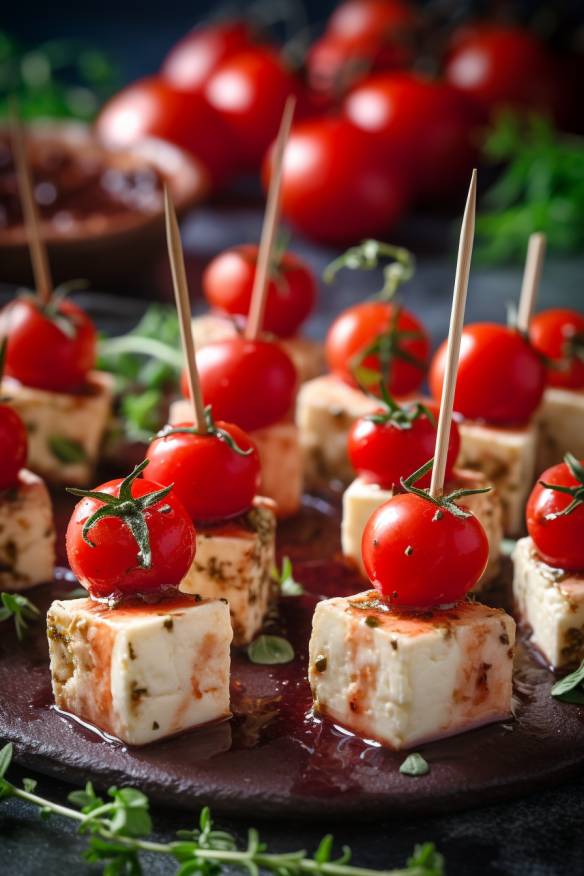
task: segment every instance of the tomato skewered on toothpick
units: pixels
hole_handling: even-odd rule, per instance
[[[530,340],[537,351],[544,356],[548,363],[547,374],[547,382],[549,386],[575,390],[584,388],[584,314],[568,308],[553,308],[539,313],[532,318],[529,330]]]
[[[582,535],[584,528],[584,461],[580,461],[571,454],[566,454],[564,462],[545,470],[531,494],[527,505],[526,516],[528,532],[543,560],[550,565],[569,571],[584,571],[584,542]]]

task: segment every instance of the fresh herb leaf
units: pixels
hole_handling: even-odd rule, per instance
[[[38,620],[40,613],[39,609],[28,599],[20,594],[14,593],[2,592],[0,595],[0,622],[13,618],[17,637],[21,641],[24,637],[28,629],[29,622]]]
[[[272,570],[271,575],[273,580],[279,584],[281,595],[285,597],[295,597],[304,594],[304,589],[302,585],[294,579],[292,563],[289,557],[285,556],[282,562],[282,567],[280,572],[275,566]]]
[[[87,458],[85,450],[79,442],[64,436],[53,435],[48,438],[48,445],[51,452],[58,461],[64,464],[76,464],[85,462]]]
[[[376,296],[384,300],[391,300],[401,285],[411,279],[415,270],[415,259],[411,252],[404,248],[372,239],[362,241],[359,245],[351,247],[327,266],[324,271],[323,278],[327,284],[332,283],[338,271],[344,268],[355,270],[364,270],[368,271],[377,269],[382,259],[391,259],[390,264],[385,266],[383,270],[384,285]]]
[[[415,777],[427,774],[430,770],[430,766],[420,753],[414,752],[406,757],[399,769],[402,774]]]
[[[576,704],[584,704],[584,659],[579,667],[573,672],[556,682],[551,689],[551,695],[565,702]]]
[[[264,665],[272,665],[290,663],[295,657],[294,651],[290,643],[284,637],[269,635],[261,635],[247,647],[247,653],[250,660],[254,663]]]

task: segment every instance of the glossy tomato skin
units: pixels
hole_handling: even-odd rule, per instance
[[[24,385],[50,391],[67,392],[78,390],[85,384],[88,373],[96,365],[97,333],[94,324],[85,312],[70,300],[62,300],[56,305],[60,316],[65,318],[71,327],[72,337],[48,317],[33,298],[21,297],[11,302],[0,311],[0,337],[9,337],[5,365],[5,374],[18,380]]]
[[[570,341],[577,335],[584,341],[584,314],[568,308],[553,308],[537,314],[531,320],[529,331],[530,339],[535,348],[558,367],[549,367],[547,371],[547,382],[549,386],[577,389],[584,389],[584,361],[578,356],[567,356]]]
[[[355,305],[342,312],[329,329],[325,344],[325,354],[330,370],[343,381],[353,386],[358,386],[351,364],[355,357],[372,343],[380,334],[389,329],[392,319],[393,307],[390,303],[378,301],[370,301]],[[421,368],[397,358],[393,363],[389,388],[390,395],[404,396],[419,388],[423,380],[430,350],[429,338],[423,326],[414,315],[402,308],[396,325],[400,331],[414,331],[419,333],[420,337],[402,341],[400,346],[423,364]],[[380,366],[378,357],[373,355],[364,359],[362,366],[378,372]]]
[[[285,252],[272,272],[269,283],[263,325],[264,330],[279,337],[292,337],[313,310],[316,297],[316,283],[312,270],[293,253]],[[206,268],[202,281],[204,293],[211,307],[230,316],[246,316],[249,312],[257,264],[258,246],[251,244],[232,247],[219,254]]]
[[[411,157],[415,166],[414,183],[418,196],[424,200],[440,198],[457,191],[467,184],[477,157],[475,142],[476,113],[467,99],[448,84],[431,80],[420,75],[405,72],[380,74],[367,79],[346,97],[343,111],[353,124],[374,135],[389,149],[396,148]]]
[[[372,135],[360,130],[343,118],[326,117],[302,122],[293,127],[284,156],[282,187],[282,213],[299,231],[316,240],[335,245],[345,245],[369,236],[378,237],[387,233],[406,211],[411,199],[411,167],[406,155],[385,153]],[[264,185],[268,186],[270,174],[270,155],[264,165]]]
[[[159,77],[149,77],[129,85],[108,101],[100,113],[96,122],[97,133],[105,143],[115,146],[125,146],[138,142],[145,137],[154,137],[170,141],[194,155],[208,171],[212,184],[217,187],[224,185],[234,172],[234,162],[228,131],[219,115],[214,110],[202,94],[177,89]]]
[[[239,426],[247,432],[271,425],[285,417],[292,409],[297,383],[297,375],[295,367],[287,353],[276,343],[260,340],[250,340],[237,336],[215,342],[204,347],[197,352],[197,363],[205,404],[210,404],[216,417]],[[185,374],[180,385],[184,396],[188,397],[188,385]]]
[[[175,44],[165,59],[161,71],[162,76],[174,87],[188,91],[201,91],[220,64],[232,56],[253,46],[254,40],[251,32],[246,22],[234,20],[196,27]]]
[[[336,7],[327,24],[326,32],[345,39],[372,38],[382,39],[410,29],[415,25],[418,17],[414,7],[409,3],[398,0],[346,0]]]
[[[348,451],[351,464],[359,476],[369,482],[377,484],[384,488],[401,490],[400,479],[405,479],[434,456],[438,415],[438,408],[432,405],[431,412],[434,416],[434,423],[427,415],[421,415],[411,423],[410,428],[401,428],[391,422],[378,424],[365,417],[358,419],[351,428],[348,439]],[[447,457],[447,462],[445,478],[448,481],[460,450],[460,436],[457,424],[453,421],[451,427]],[[423,489],[430,486],[431,475],[428,474],[416,482],[416,486]]]
[[[249,510],[258,489],[260,477],[260,463],[257,449],[247,434],[236,425],[218,421],[216,427],[229,433],[237,446],[243,451],[252,451],[247,455],[241,455],[231,448],[225,441],[214,435],[204,436],[179,431],[154,439],[147,452],[149,477],[164,485],[174,484],[173,492],[182,502],[194,521],[210,522],[236,516]],[[173,425],[172,429],[193,428],[193,424],[182,423]]]
[[[545,385],[545,367],[540,357],[529,343],[515,330],[495,323],[477,323],[466,326],[463,330],[454,405],[455,410],[467,419],[484,421],[494,425],[519,425],[527,423],[541,401]],[[446,340],[439,348],[432,361],[429,374],[430,390],[438,403],[441,397],[447,346]]]
[[[14,409],[5,404],[0,404],[0,490],[4,490],[16,485],[18,481],[18,474],[27,462],[28,442],[26,428],[21,418]]]
[[[94,599],[118,599],[122,597],[160,595],[177,587],[194,560],[196,544],[195,531],[189,514],[172,490],[164,499],[144,511],[153,556],[150,568],[144,569],[138,565],[138,546],[127,524],[119,517],[102,518],[91,530],[89,536],[95,546],[91,547],[82,539],[82,527],[86,521],[103,503],[92,498],[84,498],[76,505],[67,528],[66,539],[67,554],[71,570]],[[161,485],[145,479],[137,479],[132,484],[132,497],[139,497],[160,489]],[[98,491],[118,496],[121,480],[117,479],[96,487]]]
[[[547,515],[557,513],[565,509],[572,501],[569,495],[545,487],[538,483],[531,492],[527,505],[526,518],[528,531],[540,556],[549,565],[570,571],[580,572],[584,570],[584,504],[579,505],[570,514],[550,520],[545,519]],[[564,462],[545,470],[539,479],[550,484],[571,487],[581,486]]]
[[[474,516],[460,519],[445,510],[437,517],[437,507],[427,500],[407,493],[394,497],[376,510],[368,521],[363,534],[362,547],[364,565],[369,578],[382,595],[397,605],[406,608],[423,608],[454,603],[462,599],[480,578],[488,562],[488,539],[482,526]]]

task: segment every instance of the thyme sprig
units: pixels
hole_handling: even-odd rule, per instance
[[[379,425],[391,424],[397,428],[404,430],[411,429],[415,421],[424,416],[435,426],[436,420],[434,413],[423,403],[417,402],[400,405],[392,396],[384,383],[380,381],[380,403],[384,405],[385,410],[372,413],[364,416],[363,419]]]
[[[424,372],[426,367],[426,363],[412,354],[402,345],[404,341],[421,339],[423,335],[419,330],[399,329],[399,321],[402,309],[398,306],[392,307],[391,317],[387,329],[380,332],[371,343],[359,350],[350,360],[349,367],[358,384],[367,392],[374,386],[381,384],[389,386],[391,382],[392,370],[395,360],[401,360]],[[372,368],[365,365],[366,360],[371,357],[377,357],[379,368]]]
[[[372,239],[367,239],[349,249],[330,263],[323,272],[323,278],[328,285],[333,282],[339,270],[346,268],[353,270],[373,270],[378,267],[381,259],[392,259],[391,263],[385,266],[383,270],[384,285],[375,296],[387,301],[394,297],[400,286],[413,276],[415,269],[415,259],[412,253],[405,248]]]
[[[234,868],[253,876],[270,872],[278,876],[380,876],[444,876],[444,860],[431,842],[416,847],[405,867],[389,870],[375,870],[351,865],[351,850],[345,846],[340,857],[333,858],[333,836],[323,837],[313,857],[303,850],[271,854],[255,829],[249,829],[245,846],[240,848],[235,837],[229,832],[215,829],[210,811],[206,806],[201,812],[197,828],[177,833],[177,840],[167,843],[151,840],[152,826],[148,799],[139,789],[110,787],[106,799],[97,796],[91,783],[87,783],[84,790],[72,792],[68,798],[69,806],[59,804],[36,794],[36,781],[25,778],[22,789],[8,781],[6,775],[13,756],[12,744],[7,744],[0,752],[0,799],[18,798],[38,808],[43,817],[60,816],[79,823],[79,832],[88,836],[88,847],[84,855],[86,861],[103,864],[106,876],[140,876],[143,872],[140,857],[141,852],[162,855],[177,862],[176,876],[189,876],[196,873],[200,876],[217,876]]]
[[[17,637],[21,642],[28,630],[29,622],[36,622],[40,616],[40,611],[29,599],[18,593],[1,592],[0,597],[0,622],[13,619]]]
[[[138,545],[138,561],[141,568],[147,569],[151,567],[152,557],[148,526],[146,521],[144,512],[164,499],[172,489],[173,484],[139,497],[132,496],[132,484],[142,474],[150,460],[144,460],[121,482],[118,497],[101,491],[67,488],[67,492],[79,498],[92,498],[104,503],[85,522],[82,529],[83,540],[91,547],[96,547],[89,537],[90,530],[101,520],[108,517],[119,517],[129,528]],[[161,506],[158,510],[162,512],[169,506]]]
[[[455,503],[465,496],[489,492],[491,487],[468,489],[460,488],[448,494],[436,497],[430,495],[429,490],[417,488],[413,485],[432,470],[435,458],[432,458],[408,477],[399,479],[404,490],[434,504],[437,508],[436,516],[439,520],[439,514],[444,510],[460,519],[464,519],[472,516],[471,512],[465,510]]]
[[[564,457],[564,462],[573,476],[579,483],[574,486],[568,486],[548,483],[542,480],[539,481],[540,485],[548,489],[563,493],[570,496],[572,500],[565,508],[560,511],[546,514],[545,519],[551,521],[570,514],[578,507],[584,503],[584,467],[573,454],[567,453]]]
[[[253,448],[251,447],[244,451],[229,432],[217,426],[213,417],[211,404],[204,408],[207,431],[203,431],[194,426],[179,426],[167,425],[157,434],[156,438],[165,438],[175,434],[187,434],[196,435],[202,437],[213,437],[222,441],[229,446],[231,450],[241,456],[247,456],[253,453]]]

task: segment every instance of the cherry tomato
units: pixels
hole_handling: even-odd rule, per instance
[[[584,388],[584,315],[577,311],[565,308],[556,308],[541,312],[532,318],[529,331],[530,339],[535,348],[553,362],[547,373],[547,381],[550,386],[578,389]]]
[[[235,423],[247,432],[273,424],[288,414],[293,404],[297,381],[296,369],[289,356],[278,344],[260,340],[250,340],[237,336],[209,344],[197,352],[197,363],[205,404],[210,404],[216,417],[231,423]],[[181,385],[183,395],[188,396],[188,383],[184,373]]]
[[[377,136],[388,148],[396,147],[411,157],[415,167],[414,181],[417,192],[423,198],[437,198],[452,193],[468,183],[469,176],[478,156],[473,140],[476,115],[465,98],[448,84],[432,80],[413,73],[378,74],[368,79],[352,91],[345,100],[344,113],[355,125]]]
[[[277,134],[286,100],[289,95],[300,96],[300,85],[294,75],[286,69],[276,53],[268,48],[258,48],[237,54],[225,61],[210,78],[205,89],[205,94],[210,104],[221,116],[231,134],[230,146],[235,149],[245,168],[252,169],[259,167],[268,148]]]
[[[382,237],[401,217],[409,204],[411,187],[409,162],[402,156],[384,153],[373,136],[357,128],[346,119],[330,117],[302,122],[294,126],[285,151],[281,194],[283,215],[297,228],[311,238],[332,244],[343,245],[365,237]],[[270,165],[269,156],[264,169],[265,185],[269,183]]]
[[[84,311],[70,300],[56,300],[43,309],[38,301],[32,297],[19,297],[0,310],[0,337],[9,338],[5,366],[5,374],[16,379],[26,386],[57,392],[67,392],[82,388],[89,372],[95,365],[96,357],[97,333],[93,323]]]
[[[178,42],[171,50],[164,61],[161,71],[163,77],[176,88],[191,91],[201,91],[211,76],[222,62],[236,54],[253,46],[253,37],[246,22],[236,20],[196,27]]]
[[[465,327],[462,336],[454,408],[467,419],[482,420],[495,425],[523,424],[527,422],[540,403],[545,385],[545,367],[540,357],[530,344],[515,330],[494,323],[477,323]],[[441,397],[447,346],[446,340],[436,352],[430,368],[429,381],[431,392],[438,402]]]
[[[68,560],[73,572],[94,598],[105,599],[139,595],[158,594],[177,587],[192,563],[195,553],[195,531],[189,514],[173,491],[143,511],[151,552],[150,568],[141,568],[138,544],[126,520],[116,516],[103,517],[90,529],[88,536],[94,547],[90,546],[82,537],[83,526],[91,515],[105,504],[90,497],[83,498],[75,507],[67,529],[66,540]],[[142,478],[132,481],[131,497],[138,498],[159,490],[161,485]],[[116,479],[101,485],[95,490],[118,497],[122,480]]]
[[[206,435],[193,433],[193,424],[183,423],[167,427],[160,436],[152,442],[147,453],[150,464],[148,470],[149,477],[164,485],[174,484],[173,492],[183,503],[194,521],[214,521],[242,514],[250,508],[258,488],[260,476],[260,463],[257,449],[247,434],[236,425],[219,421],[214,425],[219,432]],[[230,446],[221,434],[225,432],[234,443],[237,449]]]
[[[528,500],[526,512],[527,528],[539,554],[545,562],[552,566],[571,571],[584,571],[584,504],[580,504],[567,515],[546,519],[548,515],[557,514],[569,506],[572,500],[570,495],[545,487],[538,483],[534,488]],[[545,470],[540,480],[549,484],[570,487],[582,487],[583,483],[573,474],[564,462]]]
[[[271,269],[263,327],[265,331],[281,337],[289,337],[294,335],[313,309],[316,296],[316,284],[314,276],[308,266],[292,253],[285,252]],[[203,289],[210,306],[225,314],[246,316],[249,311],[257,261],[258,246],[251,244],[234,247],[225,251],[212,260],[203,276]]]
[[[417,21],[418,15],[413,6],[402,0],[345,0],[335,9],[328,22],[326,32],[347,39],[400,37],[404,32],[411,31]]]
[[[406,478],[434,456],[438,416],[437,406],[429,407],[433,420],[425,412],[410,421],[409,427],[400,426],[393,418],[384,423],[375,422],[367,417],[359,418],[353,425],[348,436],[348,452],[351,463],[359,476],[386,489],[401,489],[400,478]],[[460,449],[460,436],[457,424],[452,421],[447,457],[446,481],[450,476]],[[430,485],[431,475],[427,474],[415,484],[422,489]],[[379,410],[380,415],[386,414],[387,410]]]
[[[460,519],[444,509],[438,516],[436,506],[427,500],[412,494],[407,493],[395,496],[377,509],[369,519],[364,530],[362,543],[363,559],[367,574],[375,587],[395,604],[409,608],[421,608],[458,602],[476,584],[485,569],[488,559],[488,539],[480,522],[473,515]]]
[[[560,95],[558,89],[558,79],[552,60],[545,47],[532,33],[519,27],[485,24],[463,29],[455,34],[445,67],[445,76],[447,81],[474,99],[488,116],[495,107],[529,108],[552,112]]]
[[[225,183],[234,171],[234,162],[228,130],[220,117],[201,94],[177,90],[160,78],[150,77],[131,84],[108,101],[102,110],[96,122],[97,133],[108,145],[123,146],[138,142],[145,137],[155,137],[170,141],[194,155],[208,171],[214,185],[219,186]]]
[[[330,327],[325,344],[325,354],[330,370],[345,382],[353,386],[364,385],[373,392],[379,391],[379,380],[368,380],[369,373],[382,375],[382,365],[378,351],[365,356],[365,351],[383,338],[393,339],[393,352],[388,363],[390,379],[387,388],[391,395],[402,396],[415,391],[423,381],[430,351],[430,343],[427,333],[418,319],[406,310],[400,309],[394,329],[394,304],[380,301],[370,301],[354,305],[340,314]],[[418,337],[399,337],[402,332],[417,332]],[[417,361],[418,366],[400,357],[402,354]],[[356,369],[365,369],[365,374],[359,379],[360,373]]]
[[[18,474],[25,465],[27,460],[28,446],[27,432],[24,424],[17,412],[6,404],[0,404],[0,490],[4,490],[16,485],[18,481]]]

